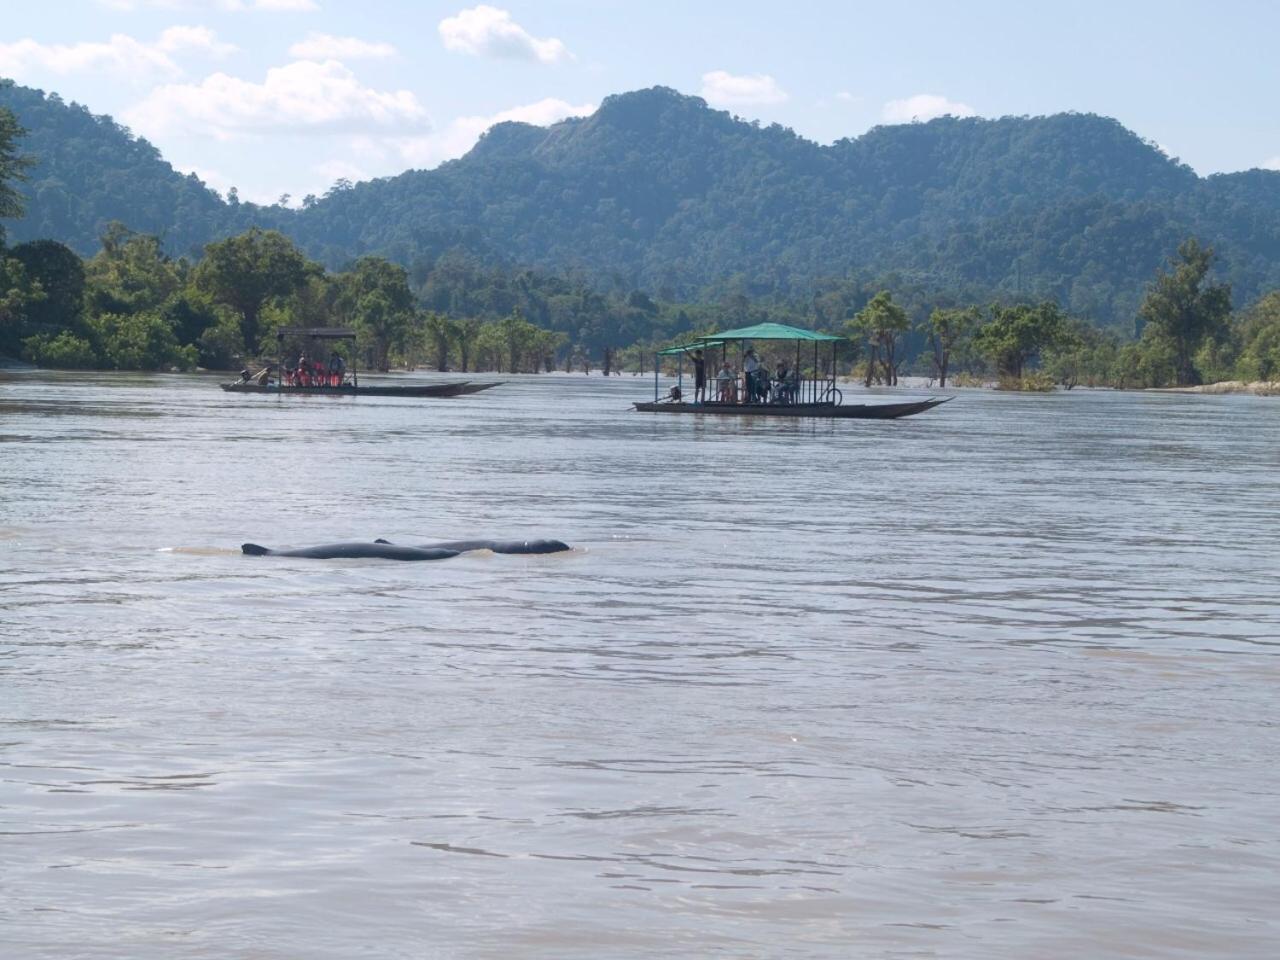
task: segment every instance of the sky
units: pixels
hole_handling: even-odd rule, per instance
[[[362,180],[435,165],[464,154],[488,126],[507,118],[541,124],[590,113],[607,95],[658,85],[669,86],[747,119],[780,123],[822,144],[878,126],[946,115],[991,117],[1077,111],[1109,115],[1204,175],[1260,167],[1280,169],[1280,59],[1273,48],[1280,33],[1280,4],[1270,0],[1116,0],[1045,4],[1001,0],[864,2],[815,0],[708,2],[593,0],[494,0],[493,4],[404,0],[0,0],[0,74],[112,116],[153,143],[178,170],[196,173],[220,193],[236,187],[241,198],[266,203],[324,193],[338,179]]]

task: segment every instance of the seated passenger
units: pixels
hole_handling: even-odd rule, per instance
[[[732,403],[736,401],[735,377],[726,361],[722,366],[716,377],[717,385],[717,401],[724,403]]]
[[[779,366],[776,372],[775,381],[773,388],[773,402],[787,404],[789,401],[787,396],[789,380],[789,368],[784,360]]]
[[[345,373],[345,362],[341,356],[335,351],[331,355],[329,363],[329,382],[330,386],[338,387],[343,384]]]

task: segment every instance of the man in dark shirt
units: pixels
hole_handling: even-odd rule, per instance
[[[695,381],[695,402],[705,402],[706,383],[705,368],[705,361],[702,350],[698,349],[691,354],[691,359],[694,367]]]

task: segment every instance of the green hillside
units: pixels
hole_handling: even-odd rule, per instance
[[[492,129],[467,156],[430,171],[414,171],[336,191],[302,212],[225,203],[194,178],[178,174],[148,145],[108,120],[25,88],[7,85],[0,96],[30,132],[24,148],[40,161],[27,185],[28,216],[8,226],[12,240],[51,236],[89,254],[105,224],[114,219],[161,237],[170,253],[185,253],[254,224],[282,229],[310,255],[335,268],[367,253],[382,254],[421,274],[448,252],[486,265],[586,277],[604,289],[646,289],[662,299],[705,300],[732,294],[793,300],[813,296],[836,278],[865,283],[890,278],[917,289],[968,298],[1049,298],[1098,322],[1130,326],[1147,283],[1178,243],[1192,234],[1217,250],[1219,277],[1231,282],[1238,304],[1280,286],[1280,172],[1256,171],[1202,178],[1109,118],[1078,114],[990,120],[943,118],[928,123],[876,128],[860,137],[821,147],[777,125],[763,127],[708,108],[703,100],[658,87],[608,98],[594,115],[541,128],[507,122]]]

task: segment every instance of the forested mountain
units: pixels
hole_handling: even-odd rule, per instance
[[[30,132],[24,148],[41,161],[28,183],[29,215],[8,228],[13,239],[52,236],[88,253],[108,220],[118,219],[135,229],[158,234],[173,254],[255,224],[281,229],[328,266],[341,267],[364,253],[380,253],[421,273],[447,253],[501,268],[532,268],[586,278],[603,289],[645,288],[662,299],[718,299],[729,294],[790,299],[811,297],[837,278],[902,284],[959,298],[1051,298],[1096,321],[1130,327],[1147,283],[1175,247],[1193,234],[1219,252],[1218,271],[1242,304],[1280,285],[1280,173],[1257,171],[1201,178],[1110,118],[1078,114],[991,120],[944,118],[921,124],[875,128],[862,136],[821,147],[781,127],[744,122],[670,89],[656,88],[607,98],[594,115],[542,128],[509,122],[491,129],[467,156],[439,167],[335,190],[303,211],[226,204],[194,179],[174,172],[145,141],[135,140],[108,120],[21,87],[7,86],[0,95]]]
[[[48,94],[0,80],[0,106],[11,109],[27,132],[20,144],[22,152],[36,161],[20,191],[27,196],[25,217],[6,224],[6,233],[12,240],[57,239],[85,256],[95,251],[108,224],[117,219],[134,230],[160,236],[169,252],[186,253],[233,229],[231,208],[197,178],[176,172],[147,140],[136,138],[107,116],[94,115],[82,105],[64,102],[56,93]]]

